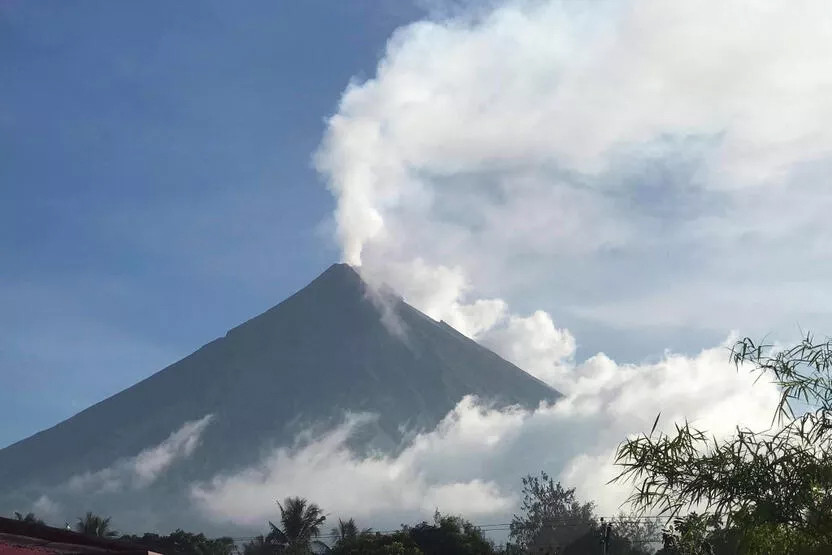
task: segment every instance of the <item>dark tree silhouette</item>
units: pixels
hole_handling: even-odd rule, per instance
[[[421,551],[427,554],[446,555],[491,555],[497,553],[494,544],[483,535],[482,531],[466,520],[458,516],[442,515],[436,510],[433,524],[423,522],[411,528],[405,528],[416,545]]]
[[[224,537],[214,539],[208,538],[201,533],[195,534],[178,529],[172,533],[164,536],[152,533],[147,533],[141,536],[129,535],[122,536],[121,539],[132,544],[144,546],[150,550],[167,555],[231,555],[234,551],[234,542],[232,538]]]
[[[76,531],[86,535],[110,538],[117,537],[119,533],[110,528],[110,518],[98,516],[91,512],[87,512],[84,517],[79,517],[75,527]]]
[[[243,545],[243,549],[242,551],[243,555],[274,555],[277,549],[275,545],[269,543],[263,535],[259,535]]]
[[[321,527],[327,518],[317,505],[299,497],[288,497],[281,503],[277,501],[281,512],[280,527],[270,522],[271,531],[266,538],[267,543],[276,546],[280,552],[294,555],[310,553],[313,546],[320,547],[324,544],[316,540],[320,534]]]
[[[36,517],[34,513],[30,512],[25,514],[25,515],[19,512],[14,512],[15,519],[19,521],[28,523],[33,524],[38,524],[43,525],[44,521]]]
[[[355,539],[359,534],[357,526],[353,518],[351,518],[345,521],[339,518],[338,526],[333,528],[330,535],[335,539],[336,544]]]
[[[598,527],[594,512],[594,504],[590,502],[582,503],[577,500],[574,488],[564,489],[560,483],[556,483],[544,472],[539,476],[527,476],[522,478],[523,490],[522,515],[514,515],[510,527],[510,537],[522,549],[533,550],[561,549]]]

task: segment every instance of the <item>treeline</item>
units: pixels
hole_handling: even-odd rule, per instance
[[[382,532],[359,528],[354,520],[339,520],[329,533],[325,533],[326,516],[321,508],[303,498],[291,497],[279,502],[280,520],[278,524],[269,522],[270,532],[243,544],[243,555],[330,553],[337,555],[485,555],[537,553],[546,554],[578,555],[597,552],[605,548],[608,555],[646,555],[654,552],[649,541],[656,541],[659,530],[655,520],[621,517],[605,523],[595,515],[593,503],[581,503],[576,500],[574,489],[565,489],[545,474],[523,478],[524,505],[522,513],[514,517],[508,528],[510,542],[499,546],[486,536],[488,530],[477,526],[462,517],[435,513],[432,522],[424,521],[414,525],[402,525],[399,530]]]
[[[573,489],[564,488],[545,473],[523,478],[523,503],[520,512],[506,525],[480,527],[460,516],[435,513],[431,522],[423,521],[413,525],[402,525],[394,531],[379,531],[359,527],[354,519],[339,519],[334,527],[327,529],[327,516],[322,508],[304,498],[290,497],[276,503],[279,519],[269,523],[265,533],[242,542],[229,537],[214,538],[178,530],[168,535],[149,533],[141,535],[121,535],[112,529],[110,519],[88,513],[76,521],[75,530],[90,535],[118,539],[166,555],[304,555],[315,553],[330,553],[334,555],[517,555],[525,553],[575,555],[604,551],[609,555],[646,555],[656,552],[651,543],[660,539],[660,528],[656,520],[622,516],[605,521],[596,515],[593,502],[579,502]],[[498,546],[487,534],[495,531],[508,532],[509,542]],[[17,514],[17,518],[37,521],[31,513],[25,516]]]

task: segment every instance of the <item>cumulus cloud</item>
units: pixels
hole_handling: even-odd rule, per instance
[[[557,329],[549,313],[539,310],[527,317],[509,316],[503,324],[490,327],[480,338],[481,342],[510,361],[558,390],[568,392],[574,378],[571,374],[572,368],[571,360],[575,351],[575,339],[567,329]]]
[[[209,414],[197,420],[187,422],[158,445],[144,449],[136,456],[118,461],[111,466],[94,472],[89,472],[71,477],[65,487],[70,491],[76,493],[92,493],[115,492],[127,489],[139,489],[149,486],[159,478],[176,462],[190,456],[198,446],[201,435],[213,419],[213,415]]]

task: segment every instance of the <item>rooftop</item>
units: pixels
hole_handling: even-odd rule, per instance
[[[10,519],[0,517],[0,555],[70,555],[93,554],[148,555],[156,555],[141,547],[111,539],[91,537],[69,530]]]

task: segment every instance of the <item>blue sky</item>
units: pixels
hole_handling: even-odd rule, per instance
[[[326,228],[333,201],[309,162],[322,134],[325,116],[335,111],[340,93],[353,75],[372,73],[391,30],[419,14],[416,9],[400,1],[210,2],[9,2],[0,4],[0,337],[0,405],[8,417],[0,418],[0,446],[49,426],[148,375],[284,298],[338,258],[338,250]]]

